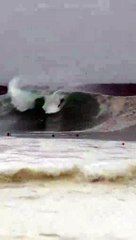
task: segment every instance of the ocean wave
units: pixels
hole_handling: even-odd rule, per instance
[[[0,183],[16,183],[38,181],[47,181],[62,180],[73,181],[78,183],[82,182],[99,183],[127,183],[131,181],[136,180],[136,165],[132,164],[128,164],[128,165],[123,167],[110,169],[106,169],[106,167],[102,169],[98,170],[98,168],[95,169],[94,167],[90,170],[81,169],[77,167],[74,167],[70,169],[64,169],[60,171],[55,170],[57,171],[52,172],[47,170],[41,170],[25,168],[20,169],[16,171],[11,171],[6,173],[0,173]]]
[[[46,114],[48,114],[55,113],[61,110],[61,99],[63,99],[66,95],[67,94],[63,94],[61,90],[58,90],[52,93],[48,93],[44,90],[39,90],[39,91],[34,89],[30,90],[24,89],[19,86],[19,78],[15,78],[11,81],[10,82],[8,88],[8,95],[10,96],[12,105],[19,111],[22,112],[38,107],[38,108],[42,107]]]
[[[2,120],[7,122],[7,127],[9,119],[11,119],[10,124],[9,130],[20,131],[34,131],[38,130],[45,131],[61,131],[59,132],[68,131],[79,131],[100,132],[104,132],[115,131],[127,128],[136,125],[136,96],[119,96],[105,95],[97,92],[93,92],[94,87],[90,90],[86,88],[83,90],[80,86],[80,91],[75,89],[70,91],[65,89],[55,89],[57,90],[52,92],[45,89],[25,88],[20,86],[19,78],[14,78],[9,84],[7,94],[0,96],[0,116]],[[1,125],[3,123],[1,119]]]
[[[0,139],[0,149],[1,153],[0,158],[0,163],[1,167],[0,172],[0,182],[17,182],[42,181],[63,180],[81,182],[79,181],[88,182],[119,182],[135,180],[136,176],[135,143],[131,142],[127,142],[123,146],[121,142],[111,141],[106,141],[74,139],[57,139],[48,139],[44,140],[39,138],[13,138],[15,137],[7,138],[5,137]]]

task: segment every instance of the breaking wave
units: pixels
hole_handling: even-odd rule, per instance
[[[98,170],[98,168],[92,168],[92,171],[88,171],[84,169],[81,169],[77,167],[74,167],[70,169],[63,169],[65,170],[51,172],[47,170],[40,170],[25,168],[15,171],[15,170],[10,172],[0,173],[0,183],[16,183],[36,181],[46,181],[61,180],[74,181],[79,183],[80,181],[84,182],[97,183],[127,183],[131,181],[136,180],[136,165],[132,164],[128,164],[127,166],[120,166],[120,168],[110,169],[102,169]]]
[[[44,181],[42,182],[57,180],[73,181],[78,183],[83,182],[88,182],[121,183],[134,180],[136,179],[136,170],[135,147],[135,142],[127,142],[124,146],[118,141],[104,141],[85,139],[87,140],[79,139],[57,139],[51,139],[29,138],[30,139],[22,138],[13,138],[1,137],[0,142],[0,149],[1,153],[0,158],[0,162],[1,166],[0,171],[0,183],[26,182],[37,181]]]
[[[6,131],[49,131],[64,132],[72,131],[95,132],[107,132],[120,130],[136,125],[136,96],[116,96],[98,93],[97,88],[94,92],[94,86],[92,89],[88,87],[78,87],[73,90],[61,89],[51,92],[44,89],[21,87],[19,78],[14,78],[9,84],[5,95],[6,87],[1,87],[0,106],[0,115],[1,119],[0,123]]]

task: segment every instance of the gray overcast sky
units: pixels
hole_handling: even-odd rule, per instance
[[[1,82],[10,80],[13,76],[23,74],[36,76],[35,79],[46,78],[55,80],[58,79],[69,81],[102,82],[136,82],[136,0],[10,0],[0,0],[0,80]]]

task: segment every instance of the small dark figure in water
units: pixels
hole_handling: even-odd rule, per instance
[[[11,134],[10,132],[7,132],[7,135],[8,137],[12,135]]]

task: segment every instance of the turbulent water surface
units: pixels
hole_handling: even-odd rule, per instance
[[[44,133],[55,132],[60,132],[60,136],[64,132],[80,132],[81,134],[86,133],[91,136],[91,134],[96,133],[122,131],[136,125],[136,101],[135,84],[117,85],[79,85],[70,87],[60,86],[59,85],[54,88],[50,88],[45,86],[40,89],[40,87],[26,85],[22,86],[19,77],[10,81],[8,86],[1,86],[0,107],[0,125],[1,127],[0,132],[5,135],[6,133],[10,132],[14,134],[38,132]]]
[[[0,189],[1,193],[0,200],[0,210],[1,214],[0,223],[0,235],[1,239],[16,239],[61,240],[67,239],[88,240],[92,239],[96,240],[123,239],[135,239],[135,221],[136,209],[135,205],[136,191],[135,187],[136,169],[136,165],[135,152],[136,146],[135,142],[106,141],[81,139],[56,139],[34,138],[1,137],[0,142]]]

